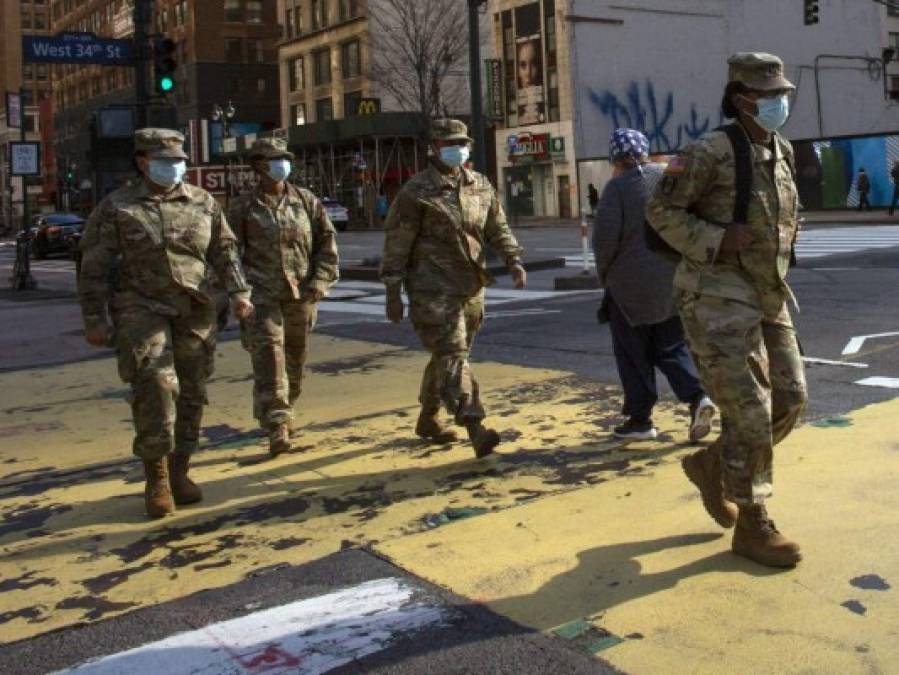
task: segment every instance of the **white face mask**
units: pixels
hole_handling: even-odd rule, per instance
[[[266,173],[270,179],[276,182],[280,182],[286,180],[289,176],[292,169],[292,165],[290,160],[286,158],[277,158],[277,159],[268,160]]]
[[[147,177],[154,183],[164,188],[171,188],[180,183],[186,171],[186,162],[183,160],[161,159],[151,159],[147,165]]]

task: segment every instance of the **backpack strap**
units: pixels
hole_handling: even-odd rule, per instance
[[[733,214],[733,223],[747,223],[748,209],[751,195],[752,177],[752,168],[751,147],[749,139],[745,131],[736,123],[720,126],[717,130],[722,131],[727,135],[732,145],[735,161],[735,200]]]

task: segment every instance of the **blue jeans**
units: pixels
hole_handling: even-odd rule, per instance
[[[610,325],[618,372],[624,392],[623,415],[640,420],[651,419],[652,410],[658,399],[655,372],[656,367],[664,374],[675,394],[681,401],[690,404],[696,403],[705,395],[696,369],[686,343],[680,319],[677,315],[661,323],[631,326],[611,297],[609,304]]]

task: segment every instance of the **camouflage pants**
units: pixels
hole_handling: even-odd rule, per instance
[[[301,394],[304,364],[306,359],[308,337],[315,324],[317,313],[317,304],[295,300],[285,300],[256,305],[254,314],[250,319],[241,322],[243,347],[250,353],[254,375],[253,407],[255,416],[263,428],[269,429],[292,422],[294,404]]]
[[[738,504],[763,503],[772,493],[772,472],[773,446],[783,440],[793,428],[807,401],[806,382],[795,330],[785,303],[775,318],[764,317],[759,309],[737,301],[683,291],[677,300],[688,343],[694,354],[704,387],[720,410],[722,422],[721,448],[725,490],[728,499]]]
[[[119,373],[123,381],[131,385],[132,416],[136,434],[133,444],[134,454],[146,460],[160,459],[172,451],[190,454],[198,448],[203,409],[207,402],[206,381],[213,371],[215,350],[215,305],[192,302],[186,311],[176,317],[164,316],[142,306],[118,307],[115,312],[116,338]]]
[[[472,343],[483,321],[484,313],[484,295],[481,293],[471,298],[411,294],[410,300],[410,317],[416,332],[423,345],[432,355],[423,375],[419,399],[424,414],[437,414],[442,402],[459,425],[471,420],[481,420],[486,416],[480,400],[479,386],[468,361]]]

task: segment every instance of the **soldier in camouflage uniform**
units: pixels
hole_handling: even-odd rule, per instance
[[[238,257],[236,240],[213,196],[181,181],[186,167],[182,135],[174,130],[147,128],[135,132],[135,163],[142,176],[104,198],[89,218],[81,244],[82,262],[78,288],[88,343],[104,347],[110,334],[107,305],[111,308],[120,377],[131,386],[131,402],[135,431],[133,452],[142,459],[146,475],[145,503],[150,518],[170,514],[176,506],[201,500],[201,489],[187,476],[190,456],[198,447],[203,406],[207,403],[206,382],[214,365],[216,309],[207,278],[207,266],[212,265],[228,289],[235,315],[245,317],[252,313],[249,291]],[[109,286],[109,270],[117,262],[119,266],[114,291]]]
[[[761,53],[738,53],[729,59],[729,80],[723,100],[723,114],[735,118],[751,142],[752,187],[746,223],[732,223],[735,198],[735,154],[726,133],[715,130],[692,145],[670,163],[647,208],[647,218],[658,234],[683,255],[675,276],[676,298],[690,348],[696,357],[703,383],[722,413],[722,435],[713,445],[683,460],[685,472],[701,491],[706,509],[722,526],[735,527],[733,552],[770,566],[793,566],[801,559],[799,545],[780,534],[767,515],[765,500],[772,495],[772,447],[788,436],[807,402],[806,383],[796,335],[786,303],[793,296],[785,281],[792,243],[798,227],[798,198],[793,176],[793,152],[790,143],[776,131],[786,121],[792,84],[784,77],[783,64],[777,56]]]
[[[254,372],[254,415],[270,436],[270,453],[273,457],[290,449],[289,428],[293,418],[293,406],[300,396],[309,335],[316,321],[318,303],[338,279],[338,255],[335,230],[320,200],[307,190],[293,186],[286,180],[291,171],[293,156],[282,139],[265,138],[255,141],[249,152],[250,161],[259,178],[258,189],[233,201],[228,214],[241,246],[243,264],[253,289],[254,317],[242,323],[242,343],[250,353]]]
[[[393,322],[401,322],[404,312],[402,293],[404,286],[410,301],[410,317],[415,330],[431,358],[425,370],[420,393],[421,410],[415,432],[423,438],[441,441],[456,440],[456,434],[438,419],[441,401],[459,425],[466,427],[477,457],[489,455],[500,440],[496,432],[483,426],[484,413],[477,383],[468,361],[472,342],[484,319],[484,288],[494,282],[486,270],[485,249],[488,245],[504,260],[512,275],[516,288],[523,288],[527,277],[520,261],[522,251],[509,227],[495,190],[485,177],[464,167],[471,143],[465,124],[455,119],[434,120],[431,129],[431,166],[413,177],[398,194],[387,216],[381,276],[387,291],[386,315]]]

